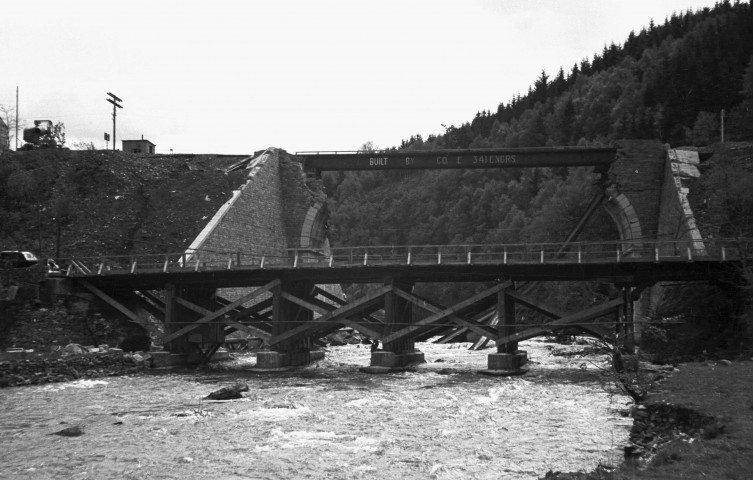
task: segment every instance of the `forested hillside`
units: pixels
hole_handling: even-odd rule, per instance
[[[671,15],[663,25],[650,24],[618,45],[609,45],[600,53],[552,76],[544,71],[525,96],[518,96],[499,106],[496,112],[479,112],[473,120],[462,125],[448,127],[444,133],[424,139],[417,135],[390,149],[411,150],[480,147],[525,147],[579,145],[610,145],[617,139],[658,139],[674,146],[711,144],[720,140],[721,112],[725,111],[724,132],[726,140],[753,140],[753,9],[749,3],[724,1],[712,9]],[[560,241],[582,212],[592,187],[590,175],[581,169],[559,170],[541,168],[532,170],[365,173],[329,174],[325,181],[331,201],[332,235],[335,244],[430,244],[480,242]],[[596,239],[615,234],[598,219],[586,237]]]
[[[497,110],[478,112],[471,121],[425,138],[415,135],[390,149],[405,150],[563,146],[609,146],[619,139],[657,139],[674,147],[710,145],[721,141],[722,115],[724,111],[724,140],[728,141],[753,141],[753,9],[749,3],[724,1],[712,9],[674,14],[661,25],[651,23],[628,37],[622,45],[609,45],[601,52],[555,74],[543,71],[526,93],[499,104]],[[564,240],[584,211],[596,188],[588,168],[561,169],[540,168],[521,170],[456,170],[413,172],[354,172],[326,174],[325,185],[329,195],[331,217],[330,234],[334,245],[361,245],[555,242]],[[604,286],[550,284],[538,287],[538,295],[563,308],[582,308],[603,300]],[[422,285],[418,292],[444,304],[451,304],[483,286]],[[580,236],[581,240],[619,239],[615,226],[601,210]]]

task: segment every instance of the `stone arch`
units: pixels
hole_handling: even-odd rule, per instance
[[[309,209],[305,216],[300,235],[299,248],[323,249],[322,248],[328,249],[329,244],[327,236],[328,210],[325,202],[321,200],[317,200]]]
[[[640,243],[643,239],[643,235],[640,222],[637,213],[627,197],[618,191],[614,185],[611,185],[605,189],[607,197],[603,205],[617,227],[622,242],[628,245],[633,249],[640,247]]]

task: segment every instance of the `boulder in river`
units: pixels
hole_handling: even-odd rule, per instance
[[[52,434],[62,436],[69,437],[75,437],[83,435],[84,431],[82,427],[78,425],[73,425],[75,426],[68,427],[61,430]]]
[[[249,391],[248,385],[239,383],[228,387],[224,387],[207,395],[204,399],[211,400],[224,400],[237,399],[242,398],[241,392]]]

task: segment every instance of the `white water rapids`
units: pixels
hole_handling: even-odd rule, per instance
[[[551,349],[579,349],[534,340],[520,344],[530,354],[529,374],[503,378],[479,375],[492,351],[467,351],[468,344],[418,344],[428,363],[411,372],[379,375],[360,373],[357,368],[369,365],[369,346],[355,345],[330,348],[323,362],[286,373],[264,374],[248,372],[256,360],[246,355],[207,370],[158,370],[145,375],[0,389],[0,478],[20,479],[99,478],[151,479],[294,479],[408,478],[469,479],[535,479],[550,470],[577,471],[620,462],[632,420],[623,416],[629,400],[614,390],[598,367],[606,365],[606,358],[551,356]],[[200,400],[212,391],[239,381],[251,387],[243,399],[217,402]],[[66,437],[51,434],[73,425],[83,426],[84,436]]]

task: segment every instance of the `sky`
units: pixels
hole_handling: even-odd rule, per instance
[[[19,119],[32,126],[34,119],[65,123],[68,147],[85,142],[105,149],[104,132],[112,133],[112,105],[106,101],[108,91],[123,99],[116,126],[117,148],[122,149],[121,141],[144,138],[156,144],[156,153],[210,153],[243,155],[272,146],[294,151],[354,151],[369,141],[381,148],[396,146],[412,135],[442,134],[445,127],[471,121],[477,112],[495,109],[518,94],[524,94],[543,70],[553,77],[561,67],[566,71],[611,43],[622,44],[632,30],[637,33],[652,20],[659,25],[673,13],[713,6],[715,1],[697,0],[230,0],[3,0],[0,10],[0,104],[14,107],[19,89]]]

